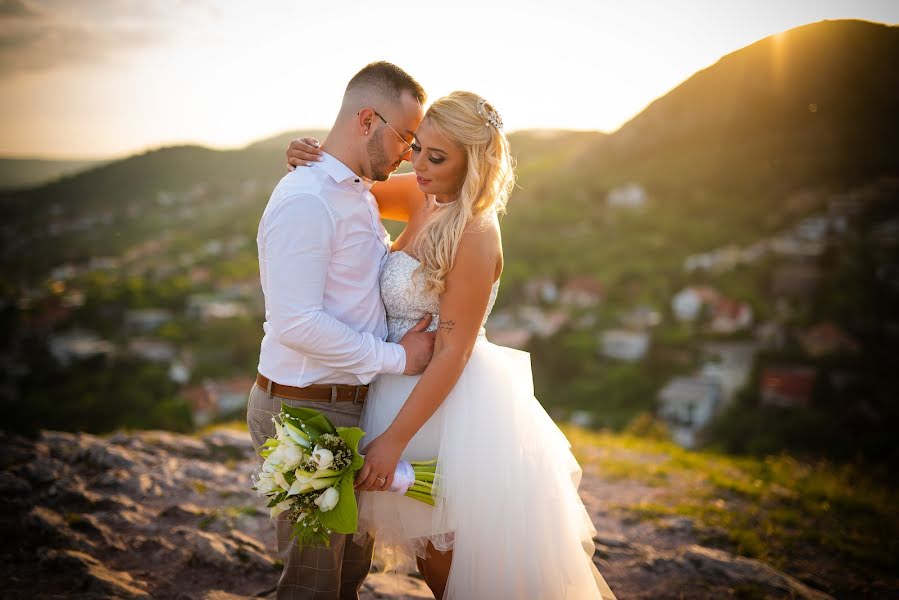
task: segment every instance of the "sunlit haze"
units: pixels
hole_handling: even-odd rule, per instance
[[[655,99],[722,56],[769,35],[823,19],[854,18],[890,23],[899,22],[899,2],[877,1],[718,2],[714,1],[666,2],[554,1],[406,3],[268,1],[264,4],[219,0],[183,2],[115,0],[84,2],[57,0],[17,0],[0,2],[3,43],[0,47],[0,154],[22,156],[83,157],[119,156],[156,146],[188,142],[220,147],[235,147],[285,130],[330,127],[347,80],[365,63],[382,59],[394,62],[420,80],[432,99],[456,89],[470,89],[488,98],[499,108],[508,129],[559,128],[614,131]]]

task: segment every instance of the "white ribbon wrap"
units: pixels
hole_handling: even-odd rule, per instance
[[[397,493],[401,495],[405,494],[414,483],[415,479],[415,474],[412,466],[408,461],[400,460],[396,468],[391,486],[387,491]]]

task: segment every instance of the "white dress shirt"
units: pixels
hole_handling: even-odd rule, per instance
[[[389,235],[381,223],[375,198],[369,191],[371,184],[331,155],[323,152],[323,161],[289,172],[274,189],[260,222],[257,238],[261,283],[265,299],[265,320],[258,371],[276,383],[299,387],[317,383],[367,384],[379,373],[403,374],[406,362],[405,351],[400,345],[386,342],[387,329],[385,310],[380,294],[379,274],[389,248]]]

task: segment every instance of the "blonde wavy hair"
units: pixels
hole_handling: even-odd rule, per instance
[[[443,135],[457,144],[466,153],[467,171],[456,200],[433,214],[412,244],[412,252],[422,264],[417,271],[424,275],[424,286],[427,291],[435,290],[440,295],[445,289],[445,278],[453,266],[461,238],[469,226],[478,226],[486,215],[503,213],[514,183],[513,161],[508,140],[495,123],[502,124],[494,108],[474,93],[457,91],[434,101],[423,118]]]

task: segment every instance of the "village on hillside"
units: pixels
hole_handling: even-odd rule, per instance
[[[610,284],[592,272],[563,278],[535,273],[491,315],[486,326],[490,341],[526,351],[536,342],[551,345],[565,331],[591,335],[593,360],[602,364],[644,364],[651,352],[666,350],[665,330],[688,342],[694,354],[677,358],[681,367],[654,394],[651,411],[666,424],[673,439],[685,448],[700,445],[703,431],[749,385],[758,390],[758,403],[803,411],[813,405],[815,385],[822,375],[804,359],[861,353],[862,345],[843,324],[830,320],[803,322],[803,309],[814,297],[825,274],[820,259],[830,249],[857,234],[853,220],[867,201],[890,190],[890,181],[810,200],[803,192],[788,201],[825,206],[823,211],[805,216],[788,229],[745,246],[727,245],[683,257],[682,274],[687,283],[665,298],[610,304]],[[131,245],[119,256],[98,256],[54,266],[44,279],[20,290],[17,308],[27,316],[25,335],[38,335],[61,370],[83,362],[112,361],[125,356],[163,369],[176,396],[187,402],[193,427],[239,416],[250,384],[261,328],[263,301],[256,268],[254,241],[248,232],[194,241],[165,231],[157,237]],[[204,211],[219,210],[222,203],[247,203],[256,198],[256,182],[246,181],[237,195],[214,199],[207,185],[199,184],[182,193],[163,191],[156,196],[157,219],[169,225],[188,223]],[[48,225],[31,236],[52,238],[76,231],[95,237],[100,229],[147,216],[139,204],[125,204],[119,213],[108,211],[67,220],[51,207]],[[635,183],[609,191],[606,200],[612,210],[652,211],[652,200],[642,186]],[[760,273],[765,287],[750,299],[715,284],[735,272]],[[585,426],[602,424],[602,405],[582,400],[579,406],[550,413]],[[877,225],[871,243],[893,250],[899,239],[899,222],[892,220]],[[0,358],[14,378],[2,391],[9,396],[16,394],[15,374],[27,374],[27,367],[14,352]],[[753,369],[758,352],[799,348],[796,357]],[[851,372],[829,372],[830,386],[847,386],[855,375]],[[223,347],[232,335],[245,353],[241,362]],[[879,271],[896,286],[896,264],[883,263]],[[877,412],[860,397],[858,410],[875,421]],[[201,343],[195,333],[218,331],[211,342]]]

